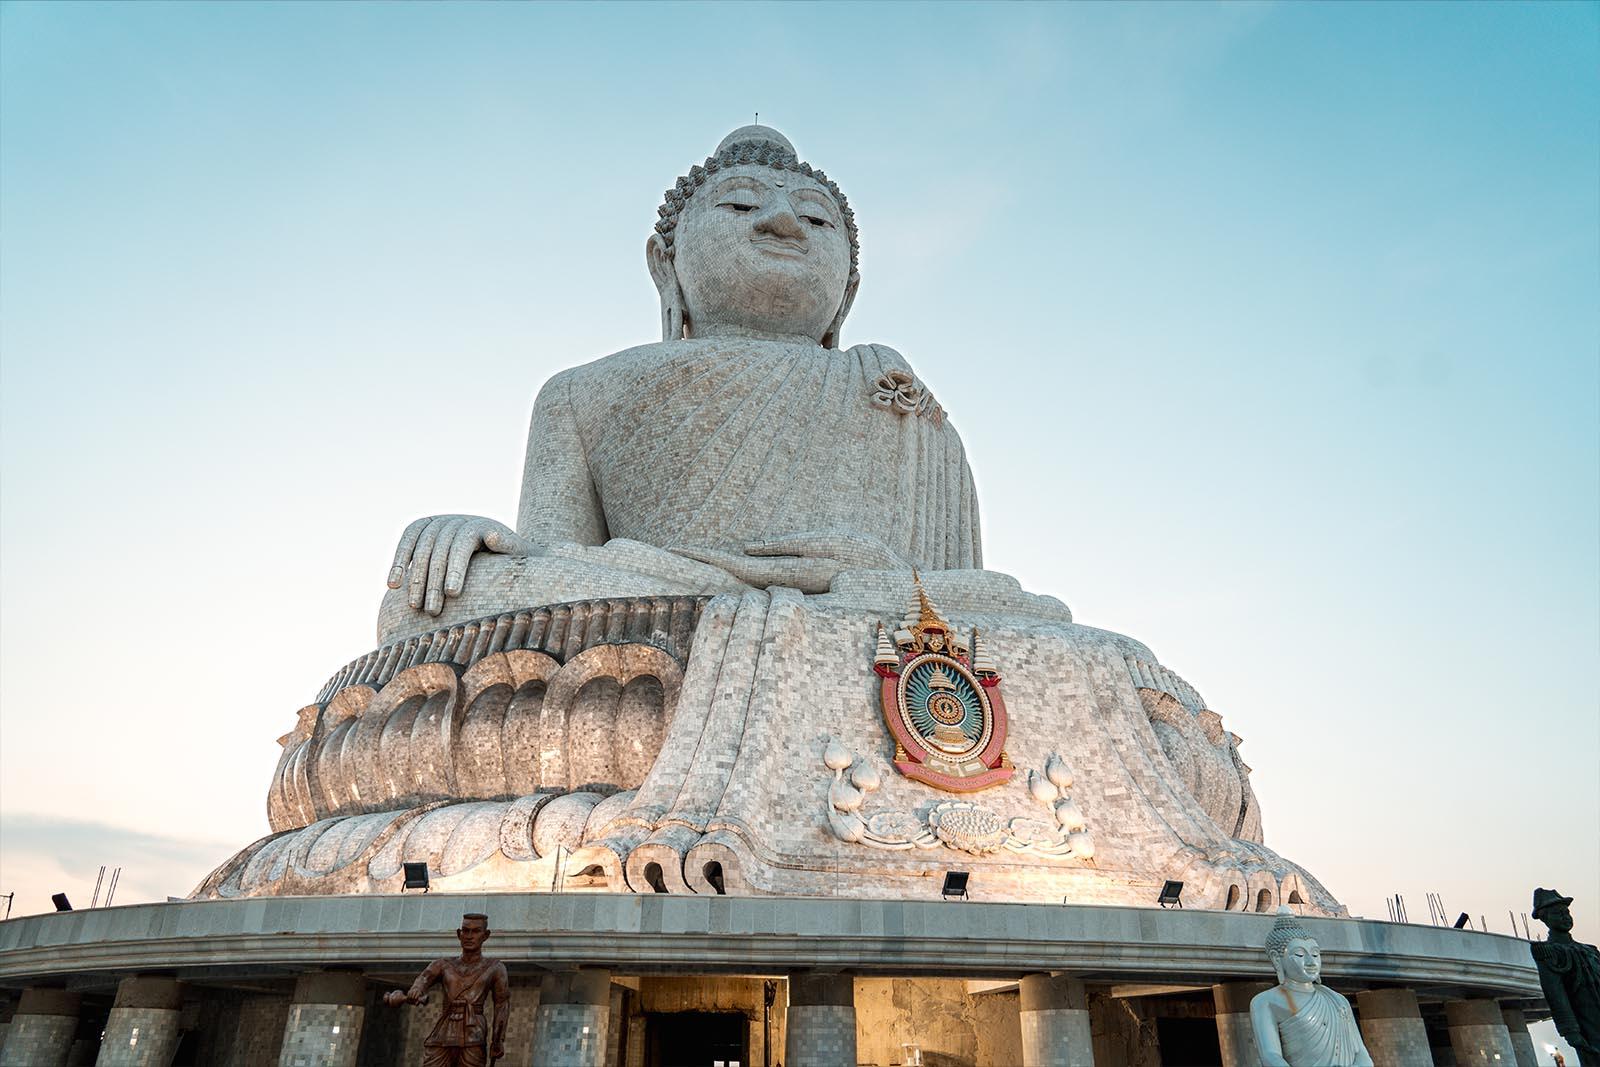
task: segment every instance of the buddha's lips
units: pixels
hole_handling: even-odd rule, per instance
[[[794,256],[804,256],[808,250],[804,243],[787,239],[764,237],[751,237],[751,243],[768,251]]]

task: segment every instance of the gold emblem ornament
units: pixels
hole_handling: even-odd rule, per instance
[[[894,766],[906,777],[951,792],[972,792],[1005,782],[1014,770],[1004,748],[1008,718],[1000,687],[1000,675],[975,628],[969,641],[958,634],[932,603],[916,575],[906,615],[892,637],[884,625],[879,623],[873,669],[880,678],[880,696],[886,724],[895,742]]]

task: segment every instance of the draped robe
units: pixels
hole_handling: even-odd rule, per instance
[[[695,547],[740,551],[749,541],[807,531],[858,534],[878,539],[914,566],[929,570],[981,568],[978,510],[972,477],[959,436],[949,421],[928,410],[904,414],[872,405],[877,382],[887,371],[910,371],[898,352],[869,344],[841,351],[811,345],[733,338],[707,338],[640,346],[561,373],[541,389],[530,429],[518,531],[536,542],[600,545],[612,538],[625,538],[668,549]]]
[[[1279,1023],[1279,1035],[1284,1059],[1295,1067],[1351,1067],[1359,1060],[1359,1053],[1364,1047],[1356,1022],[1345,998],[1318,982],[1310,995],[1285,991],[1296,1013]]]

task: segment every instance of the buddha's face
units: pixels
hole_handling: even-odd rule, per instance
[[[851,266],[848,235],[836,201],[821,184],[802,174],[753,164],[722,169],[687,201],[675,233],[673,263],[692,335],[707,336],[726,326],[779,335],[800,335],[820,341],[836,317],[844,300]]]
[[[1295,939],[1286,946],[1282,961],[1283,976],[1285,980],[1304,983],[1316,983],[1320,976],[1320,948],[1316,941],[1308,939]]]

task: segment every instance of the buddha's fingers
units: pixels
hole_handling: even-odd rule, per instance
[[[456,542],[464,527],[471,525],[460,517],[447,517],[442,523],[426,568],[426,585],[424,599],[424,610],[431,615],[438,615],[442,612],[446,569]],[[476,534],[469,530],[466,536],[476,541]],[[422,569],[418,560],[417,571]]]
[[[542,550],[533,542],[499,523],[485,519],[488,529],[483,538],[484,547],[493,552],[513,556],[529,556],[542,554]]]
[[[744,546],[747,555],[759,557],[786,556],[834,560],[845,567],[859,567],[879,569],[903,569],[910,566],[883,543],[869,537],[826,530],[787,534],[753,541]]]
[[[447,560],[443,574],[443,595],[449,597],[458,596],[462,590],[471,558],[483,545],[488,532],[489,520],[474,519],[463,522],[449,542]],[[430,574],[430,588],[434,585]]]
[[[799,557],[795,555],[753,556],[745,553],[692,546],[669,549],[675,553],[723,569],[748,585],[758,588],[777,586],[796,589],[806,593],[827,592],[833,577],[842,567],[839,560],[828,558]]]
[[[400,589],[408,565],[421,535],[431,519],[426,517],[414,521],[406,527],[398,544],[387,582],[388,587],[392,589]]]
[[[413,610],[421,610],[425,602],[429,567],[436,543],[449,518],[448,516],[435,516],[429,520],[419,539],[409,567],[408,602]]]

